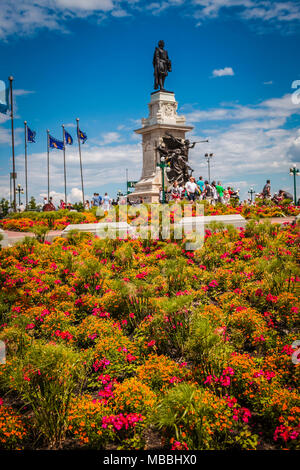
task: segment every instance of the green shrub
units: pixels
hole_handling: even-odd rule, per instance
[[[37,438],[41,438],[51,448],[59,448],[64,440],[67,429],[67,424],[70,401],[74,394],[79,392],[85,378],[85,372],[83,364],[83,357],[69,347],[59,344],[37,341],[28,348],[23,357],[15,357],[8,361],[5,373],[2,379],[7,387],[15,391],[23,401],[25,406],[29,406],[33,414],[32,425]]]

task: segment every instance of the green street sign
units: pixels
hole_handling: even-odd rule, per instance
[[[128,181],[127,184],[127,189],[131,188],[135,188],[135,186],[137,183],[137,181]]]

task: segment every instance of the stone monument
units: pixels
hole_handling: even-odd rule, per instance
[[[158,47],[155,49],[153,61],[154,71],[154,87],[160,89],[151,93],[151,99],[149,105],[149,116],[142,119],[142,127],[134,131],[142,136],[143,164],[142,175],[133,192],[130,196],[130,201],[138,201],[142,200],[146,203],[159,202],[159,192],[162,185],[162,179],[161,170],[157,165],[160,161],[160,153],[158,149],[164,142],[164,138],[171,134],[173,138],[185,141],[185,134],[193,129],[193,126],[187,126],[185,117],[177,114],[178,103],[176,102],[174,93],[163,89],[165,78],[171,70],[171,63],[165,50],[163,41],[159,41]],[[168,182],[167,175],[164,181]]]

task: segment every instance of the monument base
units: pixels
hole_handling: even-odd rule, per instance
[[[129,200],[133,202],[139,202],[142,200],[146,203],[150,203],[159,202],[159,195],[162,184],[162,174],[161,170],[157,165],[160,161],[160,156],[157,147],[162,144],[163,137],[170,133],[176,138],[185,140],[185,134],[194,128],[191,126],[187,126],[185,122],[185,117],[177,114],[178,103],[176,102],[174,93],[166,90],[160,90],[152,93],[149,105],[149,114],[148,118],[142,119],[142,127],[134,131],[142,136],[143,158],[143,166],[141,178],[136,185],[133,193],[129,196]],[[167,174],[165,172],[165,190],[167,190],[168,184]]]
[[[135,203],[139,202],[150,203],[158,203],[159,199],[160,189],[162,185],[161,180],[161,171],[159,168],[156,173],[153,177],[143,178],[136,184],[134,192],[128,197],[129,201]]]

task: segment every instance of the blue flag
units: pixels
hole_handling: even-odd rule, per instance
[[[79,128],[78,132],[78,136],[80,140],[82,140],[83,145],[87,139],[87,135],[82,131]]]
[[[64,142],[56,139],[49,135],[49,147],[61,150],[65,149],[64,148]]]
[[[9,108],[9,89],[6,85],[4,81],[0,80],[0,113],[6,114]]]
[[[66,131],[64,131],[65,135],[65,140],[66,144],[71,145],[73,144],[73,139],[71,135]]]
[[[36,132],[31,130],[28,126],[27,129],[27,141],[33,143],[35,143]]]

